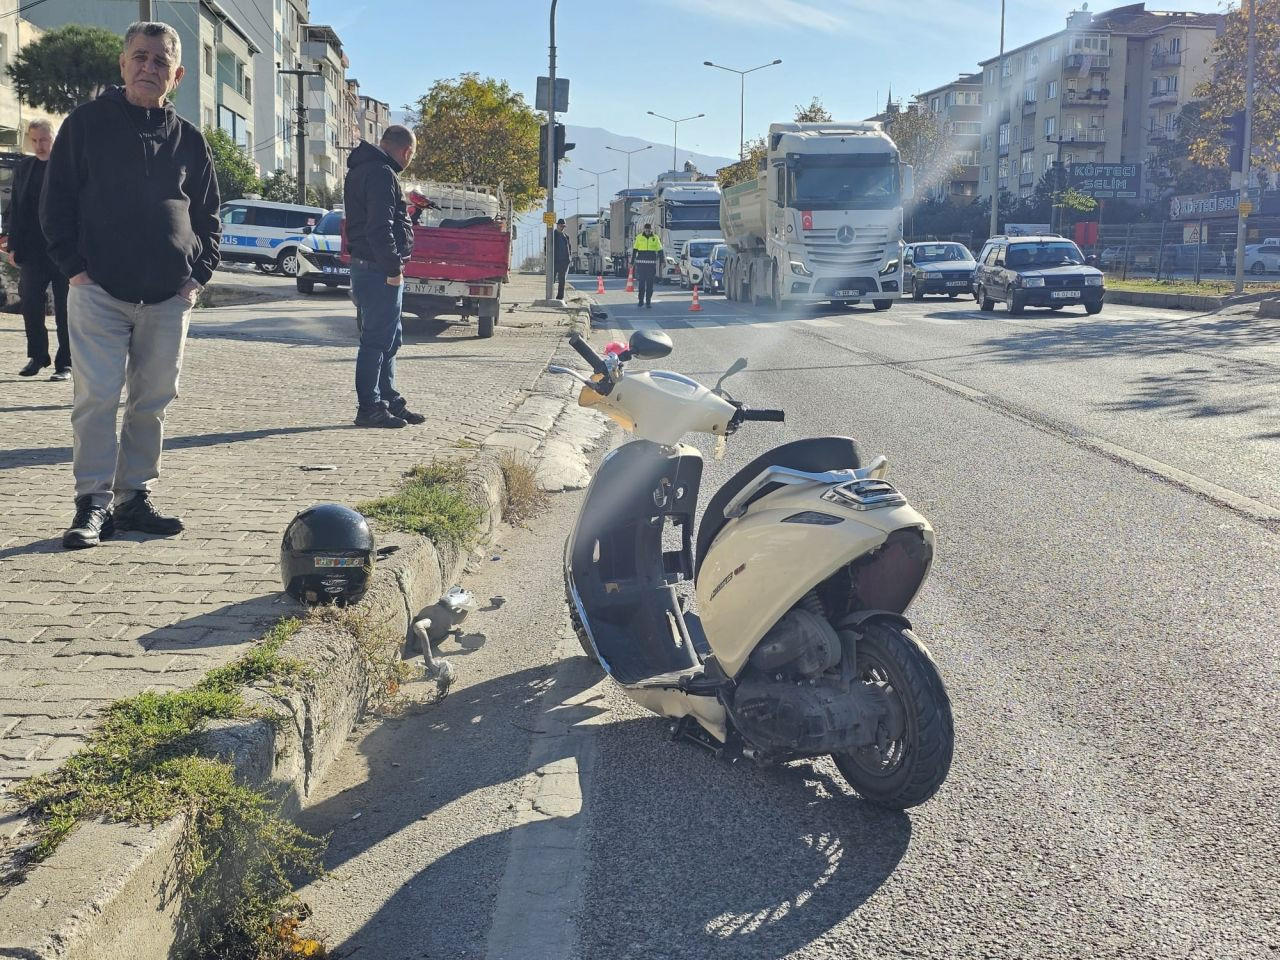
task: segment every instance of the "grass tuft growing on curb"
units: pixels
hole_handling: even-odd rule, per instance
[[[288,955],[279,944],[278,929],[301,908],[292,895],[294,875],[318,876],[324,841],[300,830],[280,815],[279,804],[265,793],[239,783],[230,762],[200,754],[200,736],[212,720],[275,717],[245,703],[241,688],[256,683],[294,684],[307,674],[303,663],[281,656],[280,649],[301,623],[295,619],[279,622],[259,643],[232,664],[213,670],[190,691],[147,693],[113,703],[89,741],[59,769],[19,785],[14,793],[28,804],[39,828],[30,860],[45,860],[81,821],[100,817],[112,822],[155,824],[183,814],[187,822],[176,865],[177,884],[186,897],[181,936],[186,956],[247,960]]]
[[[483,510],[469,501],[465,484],[465,465],[457,462],[443,462],[413,467],[396,493],[357,505],[356,510],[390,530],[421,534],[436,543],[446,543],[461,547],[473,545],[478,533]]]
[[[538,486],[535,468],[526,456],[509,451],[502,455],[499,465],[505,480],[504,519],[513,525],[522,526],[542,512],[550,502],[547,494]]]

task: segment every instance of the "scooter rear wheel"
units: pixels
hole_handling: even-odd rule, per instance
[[[929,652],[910,630],[883,620],[868,621],[857,644],[857,676],[860,680],[883,684],[889,697],[896,699],[905,720],[901,735],[891,740],[884,736],[876,746],[833,755],[836,765],[849,784],[871,803],[898,811],[925,802],[937,792],[949,772],[954,748],[954,731],[950,702],[941,678]]]
[[[598,665],[600,661],[593,648],[581,621],[575,604],[570,594],[566,582],[566,603],[568,608],[573,629],[583,651],[589,660]]]

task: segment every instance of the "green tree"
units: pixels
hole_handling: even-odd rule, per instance
[[[296,176],[283,169],[279,169],[262,178],[259,191],[263,200],[286,203],[296,203],[298,195],[297,182]]]
[[[532,208],[545,194],[538,184],[538,140],[542,116],[529,107],[520,93],[513,92],[505,81],[482,77],[475,73],[463,73],[459,78],[437,80],[428,93],[406,108],[410,114],[409,123],[415,128],[418,144],[409,172],[410,177],[443,182],[464,182],[501,186],[518,213]]]
[[[887,132],[899,149],[901,162],[912,165],[916,196],[921,197],[934,188],[950,180],[958,168],[954,138],[946,132],[934,116],[925,110],[912,108],[898,113],[888,125]]]
[[[93,99],[107,86],[121,81],[119,58],[123,48],[121,36],[103,28],[78,24],[70,24],[50,31],[22,48],[6,69],[22,102],[53,113],[68,113],[76,107]]]
[[[1219,125],[1215,117],[1206,114],[1206,104],[1202,101],[1194,101],[1185,105],[1181,110],[1175,135],[1170,139],[1162,141],[1148,156],[1145,171],[1147,182],[1157,186],[1163,194],[1184,194],[1208,192],[1229,189],[1231,177],[1225,167],[1225,153],[1222,164],[1215,166],[1204,166],[1192,157],[1192,147],[1195,142],[1216,138]]]
[[[829,111],[824,107],[820,98],[815,95],[807,106],[796,105],[795,122],[830,122],[833,118]]]
[[[237,199],[249,193],[259,193],[262,184],[255,171],[251,160],[226,131],[219,129],[206,129],[205,135],[210,147],[222,201]]]
[[[1226,167],[1228,149],[1217,134],[1218,121],[1244,108],[1247,56],[1247,17],[1237,5],[1228,9],[1224,31],[1215,41],[1212,50],[1214,74],[1195,89],[1195,96],[1204,101],[1204,116],[1214,121],[1212,125],[1198,131],[1191,140],[1189,154],[1195,162],[1206,168]],[[1255,91],[1252,122],[1252,162],[1274,171],[1280,171],[1280,57],[1275,54],[1280,48],[1280,0],[1254,0],[1256,7]]]

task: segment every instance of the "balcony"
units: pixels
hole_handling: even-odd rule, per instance
[[[1063,67],[1064,71],[1099,72],[1110,70],[1110,56],[1106,54],[1093,54],[1078,53],[1068,55],[1063,58]]]
[[[975,164],[962,164],[952,174],[952,180],[953,184],[958,182],[969,183],[977,183],[979,178],[979,167]]]
[[[1085,128],[1064,131],[1056,138],[1048,138],[1052,141],[1065,144],[1072,143],[1096,143],[1101,144],[1106,142],[1106,131],[1102,128]]]
[[[1092,107],[1097,106],[1104,107],[1110,103],[1110,90],[1106,88],[1100,89],[1089,89],[1081,91],[1065,91],[1062,100],[1062,107]]]
[[[1007,143],[999,143],[997,152],[998,156],[1007,156],[1010,151],[1010,144],[1006,142]]]
[[[218,90],[218,103],[243,118],[253,117],[253,111],[250,101],[231,85],[226,83],[220,83]]]
[[[1182,64],[1183,60],[1183,55],[1182,51],[1165,51],[1163,52],[1157,52],[1153,54],[1151,63],[1152,67],[1158,67],[1177,66]]]
[[[1151,94],[1148,103],[1151,107],[1168,104],[1176,104],[1179,99],[1178,91],[1174,90],[1169,90]]]
[[[1024,152],[1030,151],[1034,149],[1036,145],[1034,137],[1024,136],[1021,142],[1021,151]]]
[[[1019,185],[1022,187],[1034,186],[1036,181],[1036,176],[1034,172],[1022,172],[1019,176]]]
[[[1037,101],[1031,101],[1024,101],[1022,108],[1022,115],[1025,117],[1035,115],[1038,107]]]
[[[1176,135],[1175,131],[1171,129],[1164,127],[1147,130],[1147,139],[1149,143],[1157,143],[1170,142],[1174,140]]]

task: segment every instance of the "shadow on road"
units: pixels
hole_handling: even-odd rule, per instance
[[[634,806],[620,822],[602,822],[613,802],[596,809],[595,791],[589,788],[581,814],[600,846],[583,881],[583,930],[600,927],[593,913],[609,918],[598,934],[610,940],[586,956],[781,956],[810,943],[854,912],[890,876],[908,847],[912,829],[908,817],[871,808],[807,764],[766,771],[720,763],[697,746],[665,743],[662,724],[656,719],[626,720],[598,727],[597,741],[610,741],[631,759],[607,776],[625,775],[624,793],[636,787]],[[413,830],[413,821],[474,809],[477,819],[498,817],[483,804],[482,791],[532,774],[527,736],[512,736],[514,726],[534,733],[547,710],[555,708],[575,724],[594,722],[607,709],[603,696],[575,706],[560,707],[599,680],[591,669],[556,672],[554,664],[507,675],[460,691],[426,713],[380,723],[360,744],[366,776],[347,790],[308,809],[301,818],[305,829],[335,833],[324,865],[344,882],[364,883],[381,859],[350,865],[379,844],[403,845],[405,851],[425,851],[442,838]],[[449,851],[394,890],[363,926],[343,942],[339,957],[412,945],[427,957],[483,945],[511,840],[517,831],[536,829],[537,824],[487,832],[486,822],[475,822],[472,839]],[[654,799],[644,794],[655,789],[670,791]]]

